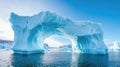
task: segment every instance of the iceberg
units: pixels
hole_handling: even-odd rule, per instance
[[[44,47],[44,40],[48,37],[52,36],[53,35],[59,35],[65,37],[66,37],[71,40],[72,46],[72,52],[88,53],[97,54],[107,54],[107,48],[104,43],[103,40],[103,33],[101,27],[102,26],[98,23],[90,22],[79,22],[73,21],[70,19],[61,17],[54,13],[52,13],[48,11],[44,12],[41,12],[38,14],[31,16],[20,16],[14,13],[11,13],[10,20],[14,33],[14,44],[13,49],[14,53],[26,54],[37,53],[42,53],[46,52],[46,49]]]
[[[120,41],[114,41],[111,47],[110,46],[110,51],[116,52],[120,52]]]
[[[116,49],[120,50],[120,41],[115,41],[114,44],[113,48]]]
[[[66,45],[59,47],[59,51],[66,52],[72,52],[72,48],[71,44],[67,45]]]

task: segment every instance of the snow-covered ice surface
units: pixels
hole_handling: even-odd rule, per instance
[[[39,14],[32,16],[20,16],[14,13],[11,13],[11,17],[10,19],[12,26],[12,27],[14,31],[15,38],[14,39],[14,44],[13,49],[15,53],[29,54],[32,53],[43,53],[47,50],[45,49],[43,44],[45,39],[50,36],[54,35],[58,35],[67,37],[72,43],[72,52],[88,53],[97,54],[105,54],[107,53],[107,49],[103,41],[103,33],[100,24],[92,22],[85,22],[79,23],[81,22],[75,22],[71,20],[66,18],[62,18],[62,17],[48,11],[44,12],[40,12]]]

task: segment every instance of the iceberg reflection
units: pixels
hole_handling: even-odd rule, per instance
[[[20,66],[25,66],[29,67],[30,65],[30,67],[36,66],[40,67],[38,66],[67,66],[65,67],[70,66],[77,67],[81,66],[82,67],[94,66],[92,67],[96,66],[107,67],[108,65],[108,55],[103,55],[87,54],[80,54],[76,53],[64,52],[48,52],[44,54],[28,54],[30,55],[22,54],[14,54],[12,55],[11,64],[13,67]]]

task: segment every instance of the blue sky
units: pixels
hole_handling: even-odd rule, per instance
[[[0,0],[0,19],[4,20],[5,22],[9,22],[9,16],[11,12],[14,12],[20,15],[31,15],[39,13],[41,11],[48,11],[55,12],[59,15],[63,16],[64,17],[71,18],[71,19],[76,21],[83,20],[90,20],[94,22],[97,22],[102,24],[102,26],[104,33],[104,39],[107,41],[111,41],[120,40],[120,29],[119,31],[120,27],[120,0]]]

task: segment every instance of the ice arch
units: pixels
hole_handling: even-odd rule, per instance
[[[15,53],[23,53],[27,54],[34,53],[44,53],[45,51],[44,46],[43,48],[43,43],[44,39],[54,34],[65,36],[69,38],[71,40],[72,44],[72,51],[75,52],[87,53],[100,54],[105,54],[107,53],[107,49],[103,41],[103,34],[100,25],[97,23],[89,22],[85,22],[77,24],[73,21],[69,19],[65,18],[62,18],[62,17],[50,12],[46,11],[47,12],[40,12],[39,14],[32,16],[18,16],[17,14],[11,13],[11,17],[10,20],[12,24],[12,29],[13,27],[15,37],[14,40],[14,44],[13,49]]]

